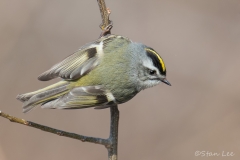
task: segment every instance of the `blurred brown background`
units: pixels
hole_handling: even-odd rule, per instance
[[[134,41],[142,42],[152,47],[161,54],[167,66],[168,80],[172,83],[172,87],[162,84],[142,92],[132,100],[120,106],[119,159],[125,160],[129,159],[142,160],[176,159],[181,160],[203,159],[216,160],[220,159],[231,160],[240,160],[240,152],[240,66],[240,0],[150,0],[146,1],[132,0],[106,0],[107,6],[113,11],[110,17],[114,23],[113,33],[129,37]],[[21,110],[22,104],[15,99],[16,95],[38,89],[53,83],[53,82],[41,82],[36,79],[38,75],[83,45],[97,38],[100,33],[99,25],[101,21],[97,2],[88,0],[0,0],[0,99],[1,103],[0,110],[15,116],[60,129],[85,135],[92,136],[107,137],[109,130],[109,109],[101,110],[88,109],[71,111],[57,110],[44,110],[39,108],[28,114],[23,114]],[[0,117],[0,160],[63,160],[67,159],[76,160],[82,159],[97,160],[107,159],[107,152],[104,147],[58,136],[28,127],[12,123]],[[233,157],[198,157],[194,155],[196,151],[223,152],[235,152]]]

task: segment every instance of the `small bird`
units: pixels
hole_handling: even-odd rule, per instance
[[[23,102],[23,112],[26,113],[38,105],[42,105],[42,108],[61,109],[79,109],[91,107],[95,107],[97,109],[107,108],[111,106],[126,102],[133,98],[136,94],[145,89],[156,85],[162,82],[171,86],[171,85],[166,78],[166,67],[163,60],[157,52],[144,44],[133,42],[127,38],[122,36],[109,34],[109,35],[104,36],[93,42],[86,44],[77,51],[52,67],[37,78],[41,81],[47,81],[55,78],[60,77],[62,80],[45,88],[32,92],[18,95],[17,99]]]

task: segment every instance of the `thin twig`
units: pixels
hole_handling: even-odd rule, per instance
[[[111,141],[111,145],[112,144],[110,148],[108,148],[108,152],[109,160],[117,160],[117,156],[118,136],[118,131],[119,117],[119,113],[118,106],[112,106],[111,108],[110,106],[111,120],[110,129],[110,133],[109,140]]]
[[[108,34],[111,34],[111,30],[113,26],[113,23],[110,19],[109,21],[109,16],[111,12],[110,9],[107,8],[105,4],[105,1],[103,0],[97,0],[99,7],[101,15],[102,21],[101,25],[100,23],[100,29],[101,27],[102,31],[100,35],[100,37],[104,36]]]
[[[62,136],[79,140],[83,142],[88,142],[92,143],[99,144],[106,146],[108,148],[111,144],[111,142],[107,139],[98,138],[94,137],[90,137],[77,134],[68,132],[53,128],[46,126],[22,119],[15,117],[12,116],[0,111],[0,116],[10,120],[12,122],[13,122],[25,125],[31,127],[35,128],[48,132]]]
[[[97,0],[98,2],[99,7],[101,15],[102,21],[102,25],[101,23],[100,27],[103,31],[111,22],[109,19],[109,15],[110,13],[109,11],[111,10],[107,9],[107,8],[105,4],[105,1],[103,0]]]

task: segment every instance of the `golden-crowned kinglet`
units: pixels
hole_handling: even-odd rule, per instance
[[[40,75],[38,79],[42,81],[47,81],[59,77],[63,80],[59,82],[42,89],[29,93],[18,95],[16,98],[23,102],[23,112],[27,112],[36,106],[41,104],[43,108],[70,109],[78,109],[96,106],[97,109],[110,107],[110,106],[126,102],[135,96],[139,92],[144,89],[154,86],[162,82],[168,85],[170,85],[166,78],[166,68],[162,58],[160,56],[155,50],[140,43],[136,43],[124,37],[116,35],[107,35],[97,40],[82,47],[76,52]]]

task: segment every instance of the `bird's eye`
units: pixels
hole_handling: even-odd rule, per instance
[[[156,71],[154,70],[149,69],[149,74],[152,75],[156,75]]]

